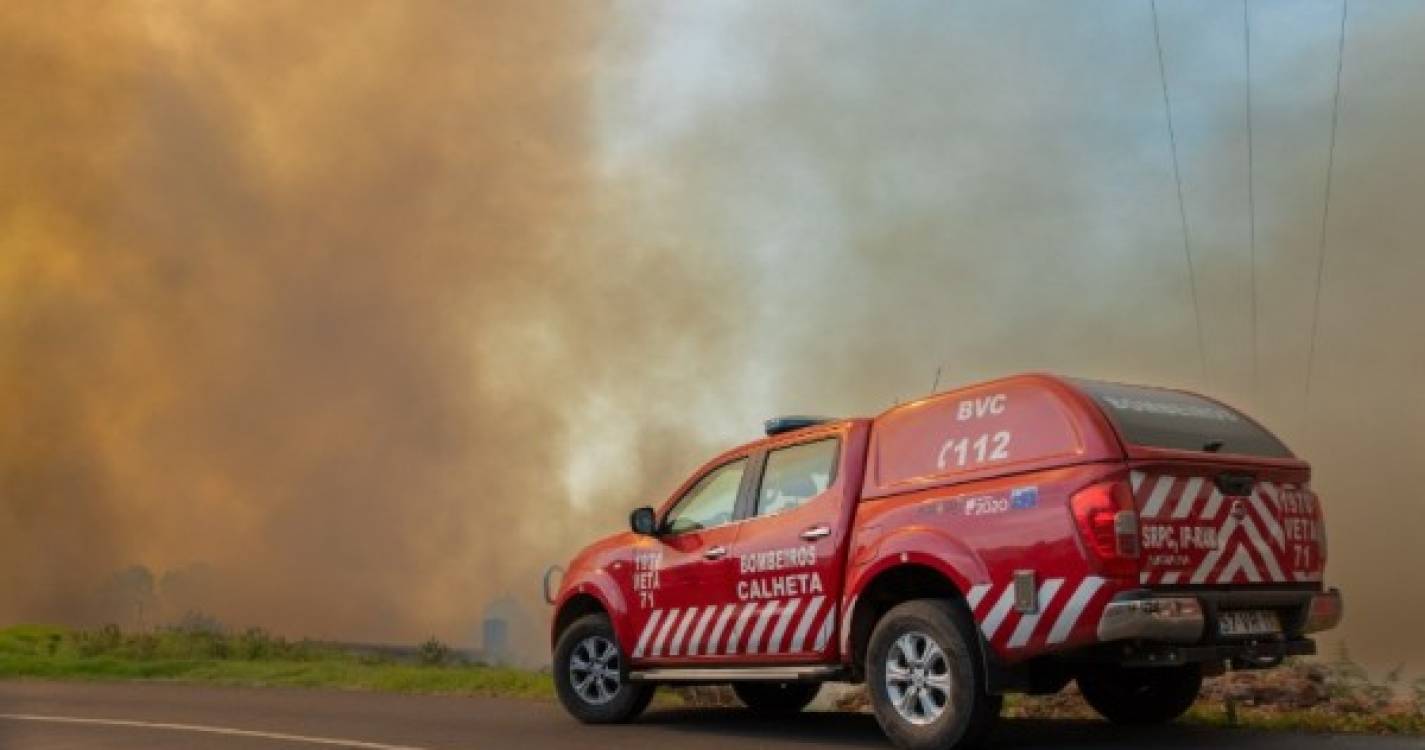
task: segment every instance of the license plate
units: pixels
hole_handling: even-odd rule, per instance
[[[1281,626],[1279,618],[1275,611],[1266,610],[1222,611],[1219,620],[1219,630],[1222,636],[1246,636],[1276,634],[1281,633]]]

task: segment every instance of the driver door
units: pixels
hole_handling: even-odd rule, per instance
[[[640,664],[695,663],[711,656],[735,601],[736,561],[731,552],[740,525],[733,523],[740,496],[746,491],[750,480],[749,458],[744,455],[707,470],[661,517],[657,537],[640,546],[638,566],[653,572],[651,590],[638,592],[632,602],[642,616],[631,660]]]

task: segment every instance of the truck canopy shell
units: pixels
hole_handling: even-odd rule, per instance
[[[938,394],[892,408],[874,419],[862,494],[869,499],[943,485],[1073,464],[1125,459],[1125,451],[1112,425],[1093,401],[1069,380],[1038,373],[1009,377]]]

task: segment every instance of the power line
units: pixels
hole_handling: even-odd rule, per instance
[[[1249,267],[1251,323],[1252,371],[1252,391],[1257,392],[1259,378],[1257,274],[1255,205],[1254,200],[1254,171],[1252,107],[1251,28],[1249,6],[1249,0],[1243,0],[1243,11],[1246,81],[1246,115],[1248,184],[1249,230]]]
[[[1183,240],[1183,246],[1194,313],[1197,346],[1203,383],[1207,384],[1207,368],[1201,311],[1190,241],[1189,227],[1186,216],[1182,182],[1171,106],[1166,79],[1163,48],[1161,40],[1159,17],[1156,0],[1149,0],[1152,13],[1153,27],[1162,94],[1166,117],[1168,139],[1170,148]]]
[[[1310,334],[1304,398],[1307,406],[1309,404],[1319,322],[1320,302],[1323,283],[1327,244],[1327,231],[1336,140],[1339,117],[1339,109],[1349,0],[1342,0],[1342,5],[1338,44],[1338,58],[1325,183],[1321,227],[1319,239],[1317,271]]]

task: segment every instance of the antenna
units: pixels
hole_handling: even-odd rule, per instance
[[[942,367],[937,366],[935,373],[934,379],[930,393],[935,393],[938,387],[938,385],[941,375]]]

